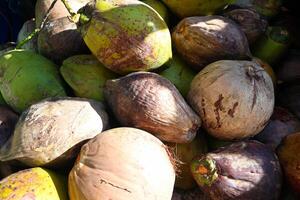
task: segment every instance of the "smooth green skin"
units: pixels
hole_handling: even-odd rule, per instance
[[[259,40],[255,43],[252,52],[255,57],[257,57],[271,65],[277,63],[287,51],[290,45],[289,39],[290,39],[289,33],[285,29],[281,29],[281,27],[269,27],[265,35]]]
[[[104,67],[94,56],[90,55],[77,55],[69,58],[64,61],[60,69],[60,71],[64,79],[69,85],[73,90],[76,96],[86,98],[93,99],[101,101],[105,101],[104,100],[103,88],[106,81],[110,79],[114,79],[118,77],[118,75]]]
[[[0,89],[4,99],[8,105],[12,107],[15,111],[19,113],[23,111],[31,105],[45,98],[49,97],[62,96],[66,96],[59,74],[59,72],[56,65],[49,60],[40,55],[28,50],[13,50],[6,53],[0,57]]]
[[[135,71],[145,71],[160,67],[172,57],[171,40],[171,36],[166,24],[159,14],[149,6],[137,0],[126,0],[122,1],[114,0],[110,0],[106,1],[102,0],[98,0],[96,3],[94,12],[90,21],[81,27],[81,31],[85,42],[93,54],[102,63],[108,68],[120,74],[126,74]]]
[[[162,76],[166,78],[172,82],[176,87],[182,95],[184,97],[186,97],[188,93],[190,86],[191,83],[193,79],[196,75],[197,73],[190,68],[183,60],[176,55],[172,55],[174,57],[165,64],[168,68],[165,70],[159,73]]]
[[[191,16],[196,16],[211,15],[215,13],[223,8],[227,5],[231,3],[235,2],[235,0],[162,0],[169,8],[170,10],[180,18],[183,18]]]
[[[0,200],[18,200],[22,199],[49,200],[68,200],[67,189],[67,181],[66,177],[45,169],[37,167],[38,168],[32,168],[20,171],[11,175],[0,181]]]
[[[150,6],[156,11],[157,11],[162,18],[163,18],[167,25],[170,25],[170,17],[171,17],[167,8],[161,1],[157,0],[142,0],[142,2],[143,2]]]

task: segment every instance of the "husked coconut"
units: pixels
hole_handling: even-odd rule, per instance
[[[253,136],[260,132],[266,125],[273,112],[274,104],[274,90],[272,81],[270,77],[262,67],[257,62],[247,61],[220,60],[209,65],[196,75],[192,82],[188,97],[189,102],[194,109],[201,117],[205,129],[213,136],[219,139],[226,140],[236,140]]]

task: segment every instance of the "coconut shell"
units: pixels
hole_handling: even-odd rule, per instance
[[[162,140],[169,142],[180,143],[186,143],[193,140],[197,131],[201,124],[199,117],[195,113],[189,106],[174,85],[168,80],[154,73],[148,72],[136,72],[114,80],[108,80],[105,85],[104,90],[105,98],[117,119],[123,126],[136,127],[147,131],[153,134]]]
[[[193,109],[200,115],[204,127],[208,133],[218,139],[225,140],[237,140],[256,135],[265,127],[272,114],[274,106],[274,90],[272,80],[262,67],[255,62],[247,61],[241,61],[223,60],[212,63],[199,72],[193,80],[188,95],[188,100]]]
[[[88,52],[88,50],[80,34],[77,30],[77,25],[73,22],[67,17],[63,17],[61,18],[49,21],[48,20],[44,27],[41,31],[38,36],[38,49],[39,53],[59,64],[63,62],[62,61],[71,56]]]
[[[299,195],[300,195],[300,172],[299,165],[300,159],[299,155],[300,141],[300,132],[298,132],[287,136],[279,147],[277,153],[282,167],[284,171],[285,177],[289,185],[293,190],[293,191]]]
[[[283,108],[279,107],[275,107],[274,111],[267,126],[258,134],[253,138],[269,146],[274,150],[279,146],[284,137],[293,133],[298,132],[300,131],[300,121],[291,113],[287,110]]]
[[[74,166],[69,175],[69,192],[70,200],[105,200],[109,199],[122,200],[164,200],[171,199],[175,178],[175,172],[171,161],[164,145],[161,141],[149,133],[138,129],[122,127],[108,130],[101,133],[84,145]]]
[[[108,117],[105,111],[102,103],[95,101],[86,99],[66,97],[66,98],[47,99],[31,106],[24,112],[22,114],[15,128],[14,134],[6,144],[0,150],[0,161],[6,161],[16,159],[29,166],[63,167],[69,162],[74,160],[78,153],[83,142],[94,137],[96,135],[108,127]]]
[[[195,17],[189,17],[182,20],[175,28],[172,34],[173,43],[177,50],[184,60],[192,65],[195,69],[199,71],[207,65],[215,61],[221,60],[232,59],[238,60],[241,59],[247,59],[251,56],[246,36],[236,23],[229,19],[219,16],[197,16]]]
[[[86,44],[94,56],[109,69],[120,74],[127,74],[134,71],[146,71],[160,67],[172,57],[171,40],[171,36],[168,27],[160,15],[152,8],[143,2],[136,0],[127,0],[123,1],[115,0],[111,0],[107,1],[97,1],[96,5],[90,5],[83,9],[83,13],[91,19],[87,23],[83,23],[80,27],[82,35]]]
[[[0,200],[25,200],[40,199],[63,200],[67,200],[68,198],[65,177],[52,171],[40,168],[32,168],[20,171],[13,174],[0,181]]]
[[[262,143],[255,141],[248,141],[244,142],[238,142],[226,147],[221,148],[213,152],[207,154],[192,161],[191,168],[194,177],[203,192],[213,200],[232,200],[236,199],[251,200],[274,200],[279,199],[282,182],[282,174],[278,158],[272,150]]]

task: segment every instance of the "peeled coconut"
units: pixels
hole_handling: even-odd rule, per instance
[[[162,140],[169,142],[180,143],[186,143],[193,140],[201,123],[200,119],[187,103],[173,84],[168,80],[157,74],[149,72],[135,72],[121,78],[107,81],[105,85],[104,92],[105,98],[117,119],[123,126],[136,127],[147,131],[153,134]]]
[[[67,200],[68,198],[67,190],[66,185],[66,179],[61,175],[46,169],[40,168],[29,168],[31,169],[26,169],[15,173],[11,175],[0,181],[0,200],[38,200],[43,199],[48,200]]]
[[[257,62],[247,61],[220,60],[207,66],[201,71],[196,76],[193,80],[188,95],[188,100],[190,104],[201,117],[203,125],[207,132],[218,139],[225,140],[237,140],[253,136],[260,132],[266,125],[273,112],[274,104],[274,90],[272,80],[263,68]]]
[[[136,0],[98,0],[81,10],[88,20],[81,20],[80,29],[84,40],[86,44],[91,51],[104,66],[117,73],[124,74],[135,71],[146,71],[160,67],[172,57],[171,38],[169,30],[166,24],[160,15],[152,8],[143,2]]]
[[[26,50],[13,50],[5,53],[4,55],[0,56],[0,89],[4,99],[8,105],[12,107],[15,111],[20,112],[24,111],[26,109],[31,105],[39,101],[48,97],[66,96],[62,81],[57,67],[54,63],[42,56],[34,52]]]
[[[66,97],[66,98],[47,99],[31,106],[24,112],[22,114],[15,128],[14,134],[10,139],[0,150],[0,161],[17,160],[29,166],[37,167],[35,166],[64,167],[77,156],[80,146],[89,139],[94,137],[108,126],[108,116],[102,103],[95,101],[86,99]]]
[[[176,26],[172,34],[173,43],[177,51],[182,57],[182,58],[197,70],[199,71],[207,65],[215,61],[229,59],[241,60],[250,58],[251,54],[248,45],[247,39],[244,33],[234,21],[220,16],[213,15],[215,16],[198,16],[185,18]]]
[[[103,132],[84,145],[74,166],[69,175],[69,192],[70,200],[105,200],[109,199],[120,200],[170,200],[172,195],[175,178],[175,172],[167,150],[163,143],[158,139],[149,133],[138,129],[122,127],[108,130]]]

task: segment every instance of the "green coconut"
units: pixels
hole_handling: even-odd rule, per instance
[[[0,90],[3,97],[7,104],[11,106],[16,112],[21,112],[34,103],[39,101],[47,97],[66,96],[59,74],[57,66],[49,60],[40,55],[35,53],[31,51],[23,50],[13,50],[8,52],[7,52],[2,56],[0,58]]]
[[[104,67],[93,55],[77,55],[69,58],[64,61],[62,67],[61,65],[60,71],[63,77],[73,90],[76,96],[103,101],[104,100],[103,89],[106,80],[117,78],[117,75],[113,72]]]
[[[183,0],[162,0],[170,9],[171,11],[181,18],[192,16],[212,15],[223,8],[228,4],[233,2],[236,0],[187,0],[181,1]]]
[[[23,170],[13,174],[0,181],[0,199],[3,200],[63,200],[68,200],[67,193],[66,182],[66,178],[61,175],[45,169],[39,168],[31,168],[29,169]]]
[[[94,4],[90,4],[81,10],[88,18],[81,16],[81,33],[86,44],[91,51],[104,66],[120,74],[126,74],[133,71],[145,71],[160,67],[172,57],[171,38],[169,30],[165,22],[162,18],[153,8],[142,2],[135,0],[97,0]]]
[[[159,15],[163,18],[165,22],[169,25],[170,20],[170,16],[171,17],[169,12],[167,8],[161,1],[155,0],[142,0],[142,2],[143,2],[150,6],[159,13]]]
[[[190,87],[190,85],[193,79],[196,75],[197,73],[190,68],[188,64],[187,64],[179,57],[175,55],[172,56],[174,57],[165,64],[168,68],[159,73],[162,76],[166,78],[172,82],[176,87],[181,94],[185,97],[187,94]]]

